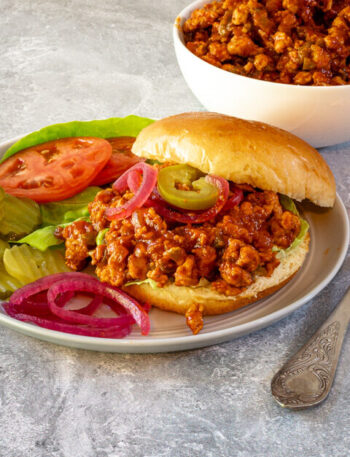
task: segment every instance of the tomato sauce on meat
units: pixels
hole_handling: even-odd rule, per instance
[[[102,190],[89,205],[91,222],[77,221],[62,229],[59,235],[66,240],[66,264],[75,271],[84,267],[84,259],[91,258],[91,262],[96,268],[96,273],[100,280],[119,287],[130,281],[152,279],[160,288],[171,282],[179,286],[195,286],[202,283],[209,284],[218,292],[227,295],[238,295],[253,282],[256,275],[270,276],[279,264],[276,254],[272,249],[275,245],[286,249],[294,240],[300,230],[300,221],[297,216],[283,209],[276,193],[269,191],[259,191],[247,186],[241,186],[245,196],[240,204],[226,211],[222,211],[214,220],[196,225],[186,225],[166,222],[153,207],[136,209],[129,218],[110,221],[104,216],[106,208],[120,206],[134,196],[130,191],[120,194],[110,189]],[[102,244],[96,246],[94,240],[97,232],[108,227]]]
[[[263,80],[289,84],[308,85],[341,85],[350,83],[350,0],[327,0],[321,1],[309,0],[224,0],[207,4],[193,12],[183,25],[183,29],[186,46],[193,53],[207,62],[230,72]]]

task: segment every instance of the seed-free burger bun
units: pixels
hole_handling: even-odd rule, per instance
[[[206,173],[215,174],[237,183],[246,183],[258,188],[284,194],[296,200],[308,199],[320,206],[333,206],[335,199],[335,183],[333,175],[326,163],[317,151],[302,140],[283,130],[258,122],[247,121],[215,113],[200,112],[177,115],[157,121],[144,129],[136,139],[132,150],[136,155],[150,159],[188,164]],[[205,316],[229,312],[256,301],[274,292],[284,286],[299,270],[307,255],[310,238],[308,234],[302,243],[286,255],[270,277],[256,276],[253,284],[237,296],[226,296],[215,291],[207,284],[191,287],[177,286],[170,284],[162,288],[153,289],[149,284],[134,285],[124,288],[134,297],[164,310],[185,314],[191,304],[203,304]]]
[[[333,206],[335,199],[335,182],[331,171],[321,155],[310,145],[290,133],[263,123],[244,120],[211,112],[196,112],[180,114],[159,120],[142,130],[133,145],[132,152],[136,155],[150,159],[188,164],[204,172],[220,176],[239,184],[246,183],[258,188],[284,194],[298,201],[308,199],[317,205],[327,207]]]

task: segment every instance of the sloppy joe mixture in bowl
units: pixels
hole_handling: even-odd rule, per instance
[[[350,0],[330,0],[319,2],[311,0],[226,0],[211,2],[201,0],[193,3],[183,10],[177,18],[174,27],[174,41],[177,58],[186,81],[196,97],[208,110],[269,123],[298,135],[317,148],[350,140],[350,132],[346,126],[350,112]]]

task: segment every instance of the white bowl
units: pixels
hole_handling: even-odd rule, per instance
[[[173,30],[174,45],[179,66],[188,85],[194,94],[207,110],[251,120],[256,120],[268,123],[289,131],[302,138],[315,147],[320,147],[332,145],[350,140],[350,85],[338,86],[305,86],[285,84],[263,81],[231,73],[216,67],[204,61],[189,51],[185,45],[181,29],[184,22],[190,15],[192,11],[210,2],[206,0],[197,0],[184,9],[176,19]]]

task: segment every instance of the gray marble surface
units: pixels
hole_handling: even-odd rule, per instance
[[[270,380],[276,370],[312,335],[338,302],[350,281],[350,261],[349,256],[335,279],[320,295],[287,318],[268,328],[225,344],[188,352],[154,355],[125,355],[97,353],[64,348],[26,337],[4,328],[0,328],[0,457],[177,457],[230,456],[249,457],[261,456],[346,457],[350,454],[350,335],[347,336],[334,387],[327,401],[315,409],[296,412],[281,409],[270,396]],[[0,0],[0,140],[4,140],[55,122],[77,119],[92,119],[132,113],[157,117],[184,111],[202,109],[182,80],[173,52],[170,23],[189,0],[124,0],[97,2],[86,0]],[[350,144],[322,150],[323,154],[335,173],[340,195],[350,209]]]

